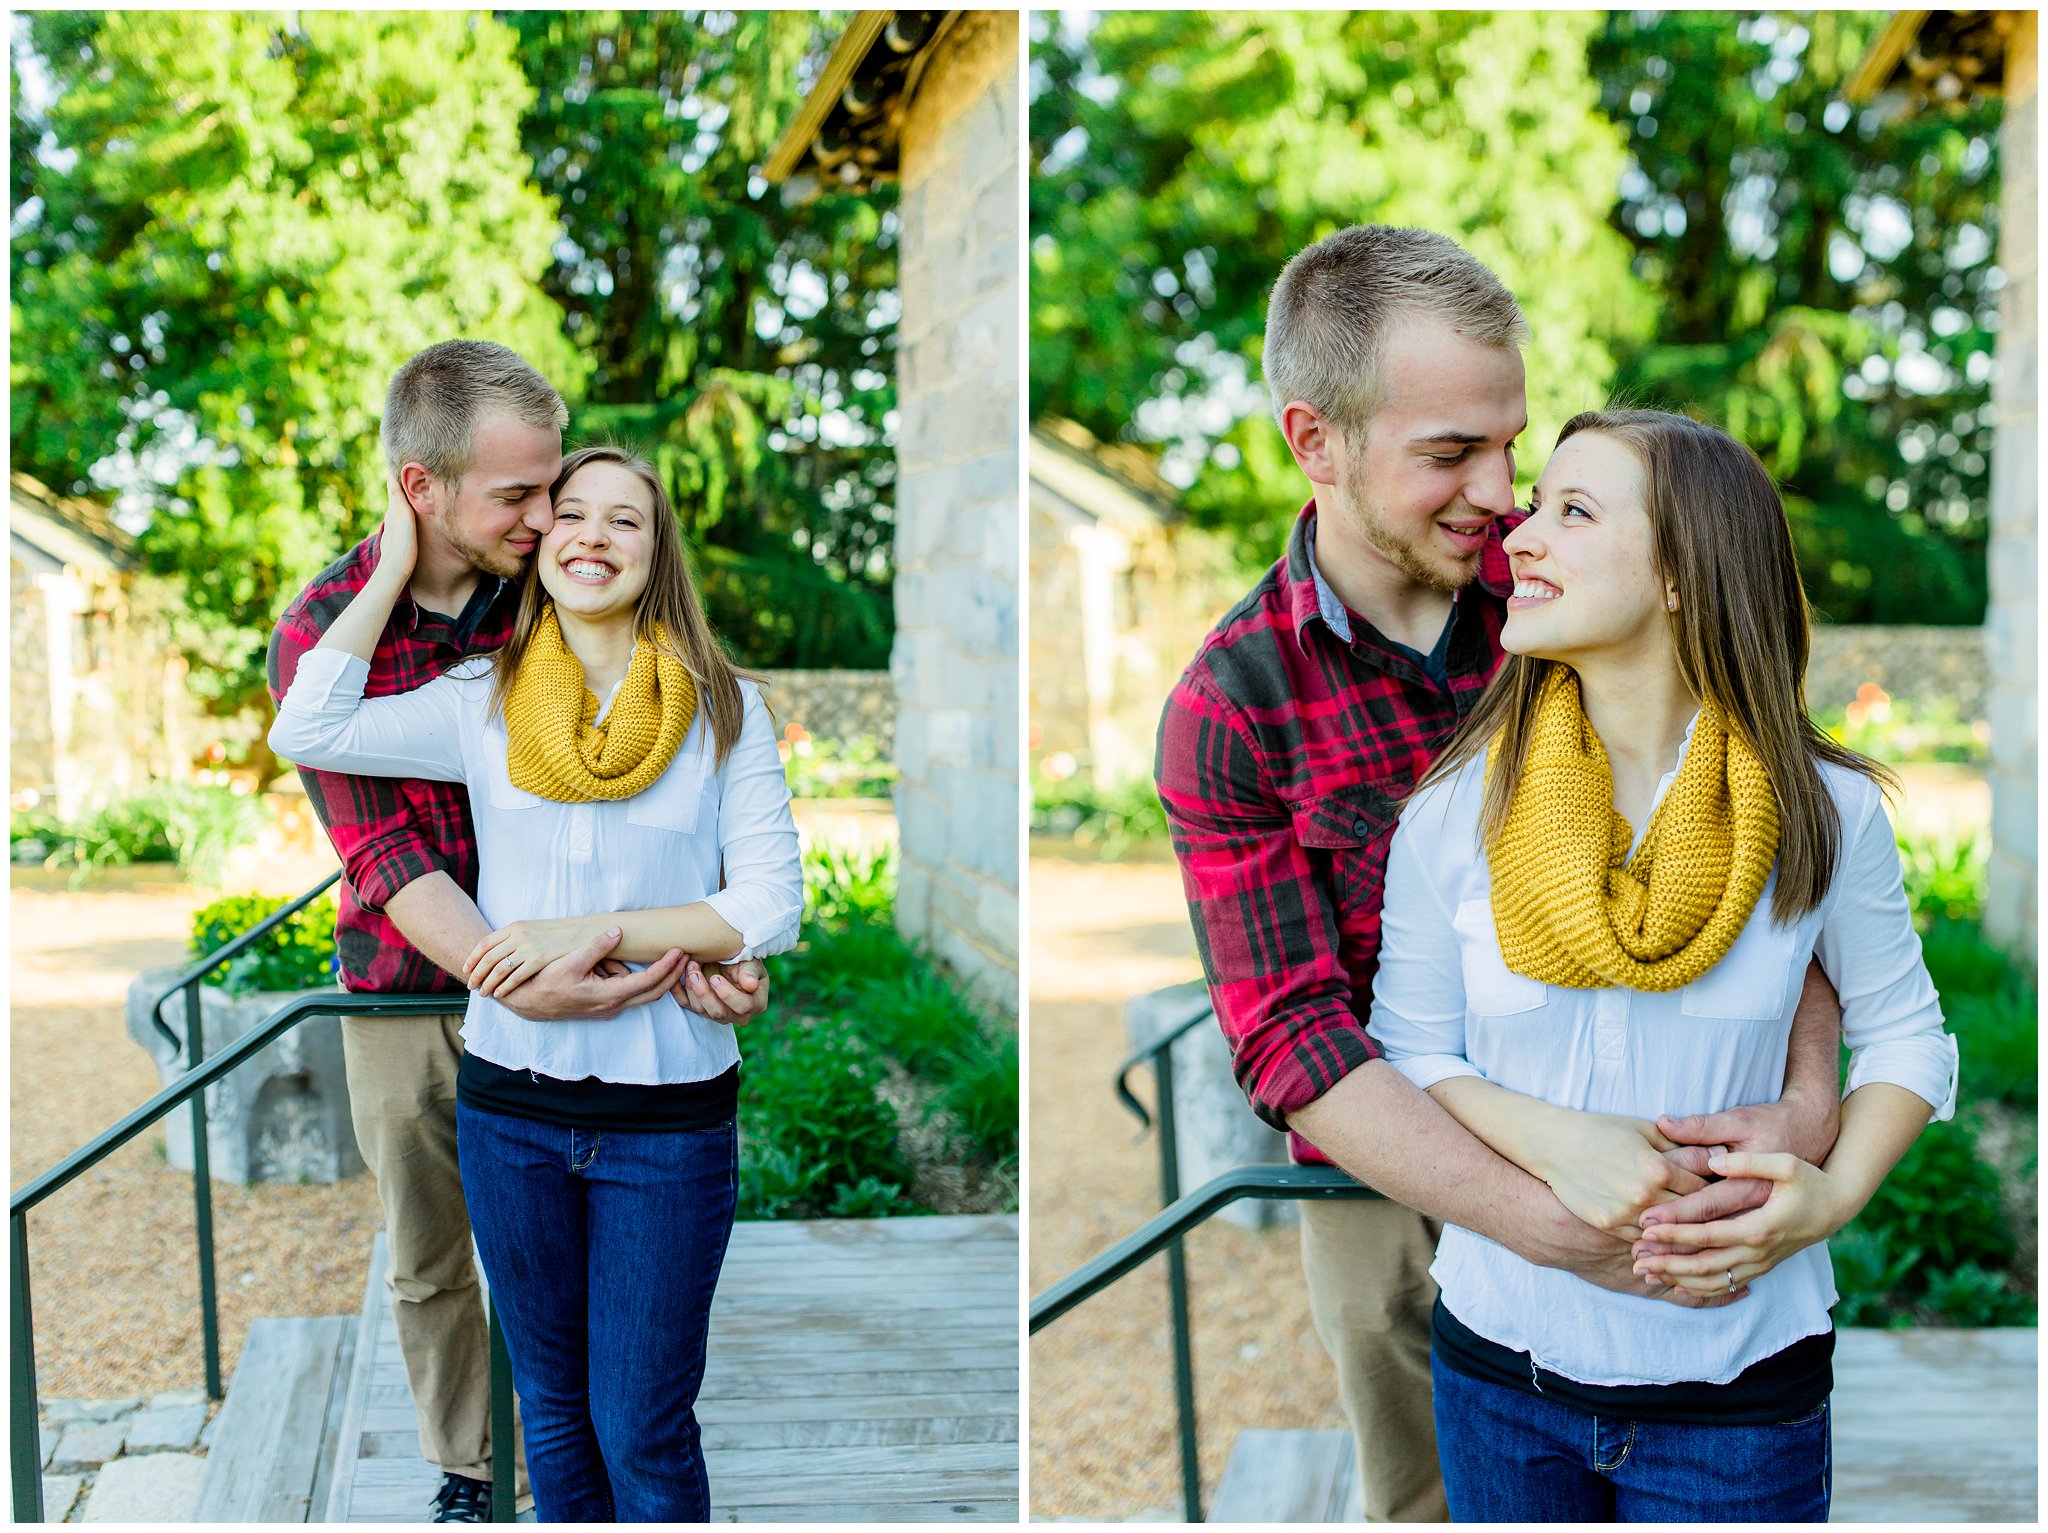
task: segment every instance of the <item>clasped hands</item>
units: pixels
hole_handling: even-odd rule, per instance
[[[1652,1292],[1670,1286],[1703,1298],[1742,1296],[1748,1284],[1799,1250],[1827,1238],[1855,1215],[1854,1199],[1804,1153],[1823,1160],[1832,1142],[1835,1117],[1788,1096],[1785,1101],[1684,1118],[1659,1117],[1654,1123],[1615,1115],[1576,1112],[1550,1142],[1538,1172],[1574,1217],[1631,1243],[1634,1272]]]
[[[603,915],[516,921],[481,938],[461,965],[460,976],[470,988],[496,999],[530,1020],[605,1019],[669,992],[682,1006],[719,1024],[739,1025],[766,1011],[769,987],[765,966],[753,959],[724,963],[703,963],[675,947],[641,970],[609,956],[621,939],[621,930]]]

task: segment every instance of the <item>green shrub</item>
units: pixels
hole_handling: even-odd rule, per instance
[[[1079,845],[1113,861],[1141,844],[1164,840],[1169,832],[1164,811],[1151,780],[1140,779],[1114,785],[1098,785],[1082,775],[1056,780],[1035,773],[1033,781],[1032,832],[1071,837]]]
[[[977,1028],[946,1057],[942,1086],[932,1100],[932,1108],[952,1115],[969,1141],[987,1159],[1000,1163],[1017,1155],[1019,1140],[1019,1078],[1018,1035],[1006,1026],[986,1025]]]
[[[835,925],[820,923],[809,928],[798,951],[769,961],[776,993],[787,996],[792,1004],[829,1009],[848,1007],[872,990],[907,982],[922,966],[922,961],[889,920],[860,918]]]
[[[332,984],[335,970],[335,902],[330,892],[289,918],[208,979],[233,994],[314,989]],[[195,912],[189,948],[194,958],[213,953],[287,904],[294,898],[238,895],[219,899]]]
[[[1962,718],[1955,698],[1943,697],[1924,703],[1889,698],[1873,683],[1865,683],[1854,703],[1815,715],[1815,722],[1835,739],[1866,756],[1892,764],[1943,763],[1980,764],[1988,759],[1989,731],[1986,720]]]
[[[981,1024],[978,1011],[946,976],[934,968],[921,965],[886,979],[867,978],[857,989],[854,1011],[868,1025],[876,1045],[914,1074],[933,1078],[946,1070],[960,1050],[978,1035]]]
[[[786,739],[785,771],[793,797],[808,799],[859,798],[886,798],[892,795],[899,774],[895,761],[885,754],[877,738],[869,734],[835,740],[800,734],[794,739]]]
[[[1971,1122],[1963,1118],[1928,1126],[1855,1221],[1829,1242],[1841,1301],[1835,1317],[1843,1325],[1927,1323],[1930,1319],[1969,1325],[2032,1323],[2033,1298],[2019,1291],[2007,1273],[2017,1245],[2001,1209],[1997,1173],[1978,1157]]]
[[[2020,1107],[2033,1107],[2038,1101],[2038,997],[2034,985],[2015,973],[2000,992],[1990,995],[1961,994],[1943,1000],[1948,1029],[1957,1038],[1960,1057],[1960,1095],[1966,1101],[1997,1099]]]
[[[802,860],[808,924],[834,925],[857,919],[884,921],[893,919],[897,877],[897,853],[891,845],[865,850],[846,849],[822,842],[803,847]]]
[[[1923,926],[1935,920],[1974,922],[1981,916],[1988,873],[1988,841],[1981,833],[1973,830],[1962,832],[1933,832],[1898,836],[1905,890],[1917,922]]]
[[[48,809],[13,813],[10,818],[10,854],[22,858],[33,845],[43,848],[38,860],[51,867],[72,869],[81,874],[108,867],[150,863],[177,863],[190,877],[209,883],[221,877],[229,853],[255,836],[263,821],[261,800],[215,785],[157,783],[122,796],[104,799],[71,822],[62,822]]]
[[[1922,935],[1922,956],[1937,990],[1944,1000],[1963,994],[1985,995],[1998,991],[2012,966],[2010,959],[1985,939],[1975,922],[1937,919],[1930,921]]]
[[[1938,993],[1948,1027],[1959,1043],[1962,1100],[1967,1104],[1989,1098],[2029,1107],[2038,1100],[2038,992],[2033,974],[1986,941],[1975,923],[1935,918],[1922,937],[1923,957]]]
[[[885,1073],[876,1053],[844,1016],[802,1017],[777,1009],[747,1028],[739,1117],[741,1138],[739,1204],[741,1218],[819,1218],[858,1206],[863,1216],[913,1211],[901,1193],[910,1176],[898,1147],[896,1113],[877,1093]]]

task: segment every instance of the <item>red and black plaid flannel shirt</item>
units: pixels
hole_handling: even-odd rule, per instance
[[[473,898],[477,887],[477,843],[465,787],[457,783],[365,776],[301,769],[300,779],[346,870],[338,898],[336,941],[343,985],[349,991],[383,993],[462,991],[463,985],[412,947],[382,908],[406,884],[436,870],[445,871]],[[516,609],[516,586],[485,575],[461,616],[453,618],[421,608],[407,595],[397,605],[372,657],[364,695],[373,697],[412,691],[468,655],[502,647],[509,637]],[[375,570],[380,537],[373,534],[316,576],[287,610],[270,638],[267,678],[273,701],[280,701],[292,683],[301,656],[314,647]]]
[[[1482,554],[1480,579],[1456,597],[1446,658],[1447,689],[1357,614],[1348,614],[1353,641],[1346,643],[1322,612],[1308,554],[1315,506],[1311,499],[1295,522],[1284,556],[1211,633],[1170,696],[1158,734],[1157,778],[1217,1016],[1233,1053],[1236,1077],[1261,1119],[1284,1129],[1289,1114],[1325,1093],[1346,1073],[1380,1054],[1365,1030],[1379,945],[1386,856],[1400,806],[1495,671],[1511,575],[1499,538],[1511,523],[1498,522]],[[1326,1160],[1296,1134],[1291,1142],[1297,1159]]]

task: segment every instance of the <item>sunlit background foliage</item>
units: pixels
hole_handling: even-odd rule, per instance
[[[1422,225],[1455,236],[1499,274],[1528,311],[1531,424],[1522,471],[1533,479],[1565,417],[1613,398],[1685,409],[1725,425],[1757,449],[1785,489],[1809,595],[1829,620],[1974,624],[1982,620],[1997,290],[1997,102],[1893,123],[1841,100],[1842,84],[1884,20],[1879,12],[1036,12],[1032,24],[1032,412],[1077,420],[1100,438],[1152,447],[1195,521],[1234,532],[1248,562],[1265,563],[1303,491],[1257,381],[1266,292],[1290,253],[1356,221]]]
[[[837,24],[815,12],[285,12],[43,12],[15,20],[12,43],[12,462],[63,493],[114,495],[151,568],[185,583],[183,632],[195,686],[224,717],[261,717],[263,640],[290,594],[382,517],[385,473],[376,430],[390,373],[420,346],[459,335],[516,347],[560,387],[573,410],[569,442],[616,435],[647,450],[661,467],[694,548],[715,624],[749,665],[885,665],[889,647],[896,224],[888,191],[788,206],[755,172],[805,92]]]

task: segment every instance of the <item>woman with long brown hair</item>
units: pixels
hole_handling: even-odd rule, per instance
[[[710,1504],[694,1404],[704,1366],[709,1308],[735,1212],[738,1049],[732,1030],[684,1008],[672,994],[602,1021],[529,1022],[499,1001],[531,975],[604,932],[617,959],[645,965],[676,948],[707,963],[781,952],[795,943],[803,900],[797,840],[771,722],[755,686],[720,651],[690,580],[675,516],[653,467],[622,449],[599,445],[570,454],[552,488],[553,521],[528,568],[512,642],[403,695],[363,698],[367,663],[412,572],[418,541],[413,509],[395,493],[371,578],[300,665],[269,741],[291,761],[347,772],[466,782],[480,853],[477,904],[495,928],[472,951],[457,1110],[460,1168],[468,1214],[509,1344],[535,1501],[544,1521],[707,1521]]]
[[[1820,733],[1803,711],[1808,622],[1782,503],[1761,463],[1727,434],[1675,414],[1615,409],[1572,419],[1532,494],[1530,516],[1504,540],[1517,580],[1501,638],[1508,660],[1405,809],[1388,858],[1383,942],[1369,1025],[1392,1063],[1502,1156],[1545,1180],[1578,1217],[1637,1241],[1637,1272],[1723,1302],[1696,1309],[1605,1291],[1452,1226],[1437,1250],[1433,1374],[1440,1459],[1453,1519],[1622,1521],[1825,1520],[1829,1498],[1832,1278],[1824,1240],[1854,1217],[1928,1120],[1953,1111],[1955,1056],[1911,925],[1877,767]],[[1851,1063],[1837,1144],[1819,1167],[1787,1154],[1715,1153],[1714,1171],[1771,1183],[1762,1207],[1709,1225],[1658,1225],[1658,1116],[1708,1113],[1776,1097],[1808,958],[1817,957],[1839,993]]]

